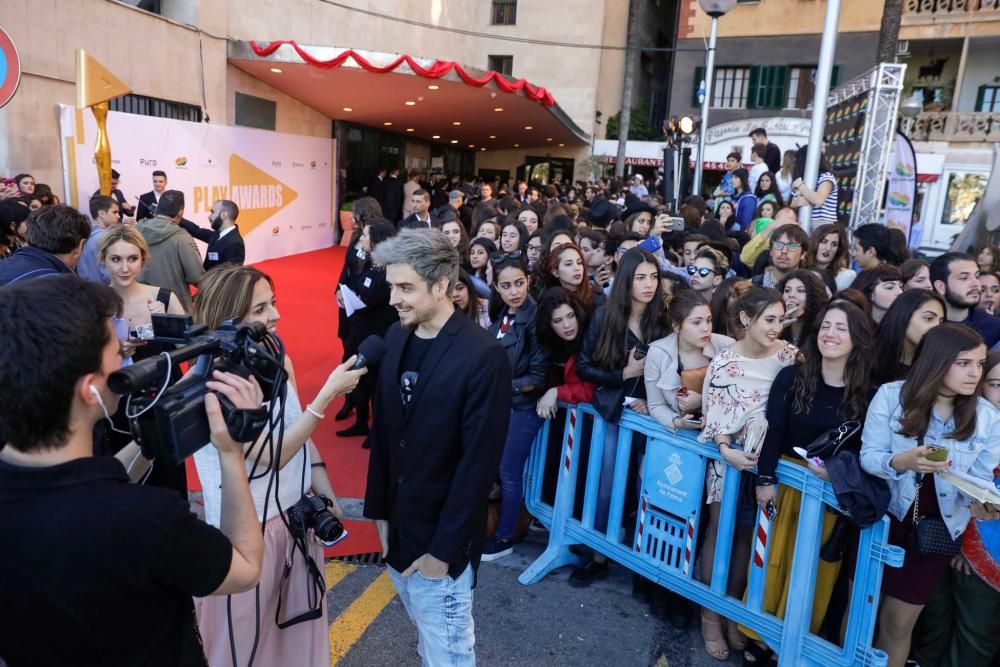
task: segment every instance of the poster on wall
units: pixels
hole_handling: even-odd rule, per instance
[[[261,130],[196,123],[110,111],[108,115],[108,131],[112,152],[112,167],[121,174],[120,188],[131,205],[136,206],[138,196],[151,190],[152,171],[165,171],[169,189],[181,190],[185,196],[185,218],[207,229],[211,204],[218,199],[232,199],[240,208],[237,222],[246,244],[246,262],[251,263],[328,247],[334,244],[334,139],[284,134]],[[89,199],[100,188],[93,156],[96,126],[92,115],[61,104],[60,111],[65,191],[70,203],[86,213]]]
[[[837,180],[838,190],[838,217],[844,224],[850,219],[853,211],[858,169],[861,158],[861,149],[870,96],[870,91],[866,90],[828,107],[825,128],[826,158]]]
[[[904,134],[896,132],[885,206],[885,224],[901,229],[907,236],[910,249],[919,248],[922,238],[922,226],[913,224],[913,212],[916,193],[916,156],[912,144]]]

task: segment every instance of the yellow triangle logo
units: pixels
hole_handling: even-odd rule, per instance
[[[274,214],[297,198],[297,192],[241,157],[232,153],[229,162],[230,188],[230,199],[236,203],[240,209],[238,220],[241,234],[245,237]]]
[[[98,61],[83,49],[78,49],[76,62],[77,102],[77,109],[87,108],[123,95],[130,93],[131,89],[108,70]]]

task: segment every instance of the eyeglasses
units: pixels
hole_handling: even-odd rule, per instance
[[[497,265],[511,260],[516,260],[522,257],[522,251],[518,250],[509,253],[499,254],[492,257],[491,261],[493,265]]]
[[[706,267],[698,267],[692,264],[687,266],[687,271],[689,275],[693,276],[696,274],[703,278],[707,278],[708,276],[717,273],[714,270]]]
[[[802,243],[794,242],[772,241],[771,249],[780,251],[784,249],[792,252],[797,251],[802,249]]]

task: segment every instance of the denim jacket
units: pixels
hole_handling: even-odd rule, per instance
[[[888,480],[892,496],[888,510],[900,521],[908,520],[917,490],[918,474],[910,471],[899,473],[889,464],[893,456],[917,446],[917,440],[898,434],[902,412],[900,401],[902,381],[884,384],[876,394],[866,415],[860,457],[861,466],[869,473]],[[1000,462],[1000,412],[984,399],[980,398],[978,402],[975,433],[967,440],[957,441],[944,435],[954,429],[954,418],[944,422],[932,413],[924,443],[947,448],[953,469],[992,483],[994,470]],[[941,515],[953,538],[958,539],[964,531],[971,514],[969,507],[970,500],[950,483],[938,477],[935,481]]]

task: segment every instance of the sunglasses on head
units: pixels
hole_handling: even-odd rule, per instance
[[[491,258],[491,262],[495,265],[503,263],[507,261],[520,259],[522,255],[522,250],[517,250],[509,253],[500,254],[496,255]]]
[[[703,278],[707,278],[708,276],[716,273],[714,270],[706,267],[698,267],[692,264],[687,266],[687,271],[689,275],[693,276],[696,274]]]

